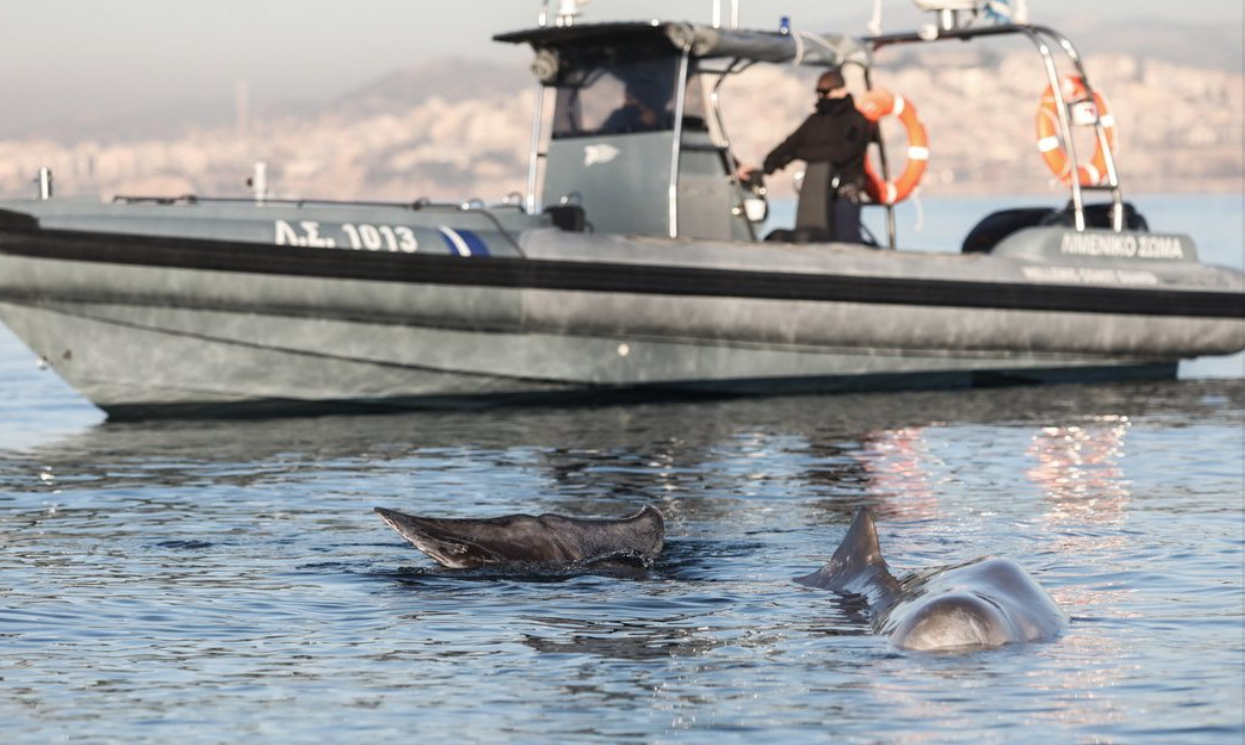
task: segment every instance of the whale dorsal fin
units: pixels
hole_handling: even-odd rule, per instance
[[[882,555],[874,521],[868,509],[863,507],[858,510],[850,528],[829,562],[816,572],[794,580],[800,584],[839,592],[866,595],[873,595],[876,589],[888,590],[897,585]]]

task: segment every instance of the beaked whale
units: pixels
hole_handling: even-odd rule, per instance
[[[414,516],[379,507],[374,510],[391,527],[421,551],[442,565],[451,568],[475,568],[491,565],[520,564],[553,565],[596,562],[610,560],[652,561],[661,553],[664,542],[664,520],[659,510],[646,505],[636,514],[620,519],[583,519],[551,514],[536,516],[521,514],[485,519],[449,519]]]
[[[1009,559],[987,557],[950,567],[916,574],[901,581],[892,575],[882,555],[874,522],[867,508],[860,508],[844,540],[828,563],[817,571],[794,580],[804,585],[834,591],[844,596],[862,598],[870,611],[873,632],[887,636],[897,648],[922,651],[967,650],[998,647],[1010,643],[1046,640],[1056,636],[1068,625],[1067,617],[1041,587],[1017,563]]]

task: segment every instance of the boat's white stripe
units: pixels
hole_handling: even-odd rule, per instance
[[[469,246],[460,234],[451,228],[444,226],[439,226],[438,229],[453,245],[460,256],[468,257],[472,256],[472,252]]]
[[[1038,139],[1037,146],[1039,151],[1044,153],[1059,149],[1060,145],[1059,137],[1053,136]]]
[[[930,155],[929,149],[925,147],[910,146],[907,152],[908,158],[912,160],[917,160],[924,161],[929,159]]]
[[[1115,122],[1114,118],[1112,114],[1105,114],[1100,117],[1101,125],[1105,128],[1109,128],[1114,126]]]

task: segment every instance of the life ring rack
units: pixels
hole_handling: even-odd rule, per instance
[[[874,88],[860,95],[856,102],[857,109],[870,121],[876,123],[889,114],[896,116],[905,129],[908,143],[906,167],[897,179],[887,180],[882,177],[868,158],[865,163],[866,180],[865,191],[876,204],[893,205],[906,199],[920,183],[926,171],[930,154],[927,129],[920,120],[915,106],[903,97],[883,88]]]
[[[1091,99],[1083,78],[1077,75],[1064,75],[1060,81],[1062,96],[1071,110],[1073,124],[1100,124],[1106,137],[1097,137],[1095,152],[1088,163],[1078,165],[1077,174],[1079,186],[1099,186],[1106,181],[1108,174],[1104,141],[1112,153],[1116,150],[1117,140],[1115,121],[1106,98],[1095,89]],[[1050,171],[1066,185],[1071,185],[1071,164],[1059,132],[1058,103],[1052,86],[1048,83],[1041,97],[1036,119],[1037,147]],[[1085,107],[1092,102],[1093,110]]]

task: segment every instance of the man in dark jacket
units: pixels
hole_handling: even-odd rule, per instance
[[[828,71],[818,79],[816,111],[766,157],[762,169],[766,175],[783,168],[793,160],[804,160],[807,166],[798,203],[794,235],[788,234],[782,238],[797,241],[818,241],[861,242],[860,205],[866,179],[864,167],[868,144],[874,139],[872,123],[859,112],[840,72]],[[757,168],[742,168],[739,175],[746,180],[752,177]]]

